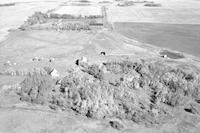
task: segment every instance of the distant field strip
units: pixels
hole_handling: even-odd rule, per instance
[[[97,15],[102,15],[101,7],[99,6],[64,6],[60,8],[53,13],[60,14],[69,14],[77,16],[82,15],[82,16]]]
[[[111,22],[145,22],[160,23],[164,23],[183,24],[200,24],[200,8],[198,9],[190,9],[192,10],[182,8],[180,9],[162,8],[148,8],[140,7],[142,8],[134,7],[125,7],[127,8],[122,7],[110,6],[108,9],[108,20]]]
[[[200,44],[199,46],[200,38],[200,25],[184,24],[177,24],[149,23],[115,23],[115,30],[125,36],[129,38],[137,40],[140,42],[142,42],[154,45],[159,47],[166,48],[190,54],[195,56],[200,57]]]

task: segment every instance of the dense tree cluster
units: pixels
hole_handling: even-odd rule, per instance
[[[198,113],[198,108],[200,108],[198,102],[200,99],[200,76],[198,72],[194,71],[185,71],[177,67],[165,66],[162,64],[145,62],[144,60],[134,62],[125,60],[126,61],[112,61],[103,63],[101,67],[97,65],[86,65],[77,71],[70,71],[68,75],[61,80],[61,84],[52,86],[52,82],[47,78],[38,76],[34,77],[27,77],[23,83],[22,81],[22,88],[21,93],[22,99],[34,99],[41,100],[41,96],[48,97],[48,102],[41,102],[43,103],[47,103],[51,108],[64,110],[71,109],[88,117],[97,118],[117,117],[118,118],[131,120],[138,123],[151,124],[156,124],[160,116],[171,114],[164,107],[176,108],[178,106],[183,106],[187,112]],[[195,102],[192,104],[188,103],[191,101]],[[39,94],[41,93],[48,93],[46,94]]]
[[[28,20],[19,28],[23,30],[30,29],[37,29],[62,30],[79,30],[77,31],[84,30],[91,30],[90,25],[93,24],[91,25],[99,24],[96,19],[101,18],[103,17],[101,15],[97,15],[81,16],[82,15],[76,16],[68,14],[64,14],[62,15],[54,13],[48,14],[40,12],[35,12],[35,14],[28,18]],[[83,20],[88,20],[86,21],[81,21]],[[67,20],[71,20],[72,21],[67,21]],[[47,25],[42,25],[42,24],[46,24]],[[40,24],[38,25],[36,25],[36,24]],[[102,23],[101,27],[103,25]],[[58,21],[61,20],[63,21]],[[76,21],[73,21],[74,20]]]

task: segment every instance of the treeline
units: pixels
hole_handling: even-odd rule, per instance
[[[49,18],[60,19],[92,19],[103,18],[103,16],[101,15],[96,15],[82,16],[83,15],[76,16],[68,14],[65,14],[61,15],[56,13],[52,13],[52,15],[51,13]]]
[[[130,120],[137,123],[143,123],[146,125],[155,125],[162,124],[163,118],[176,115],[172,112],[176,108],[178,108],[189,113],[196,114],[200,114],[200,88],[200,72],[190,67],[182,69],[178,67],[167,66],[161,62],[151,63],[144,60],[133,61],[127,60],[121,61],[112,61],[106,62],[100,65],[94,64],[82,64],[78,70],[70,71],[66,77],[62,78],[60,84],[56,86],[56,84],[49,75],[45,76],[41,75],[35,75],[27,77],[21,84],[21,89],[19,93],[22,101],[27,101],[36,104],[45,104],[54,109],[60,109],[67,112],[70,109],[78,113],[91,118],[98,118],[98,119],[114,117],[122,119]]]
[[[15,3],[8,3],[4,4],[0,4],[0,7],[11,6],[15,6]]]
[[[30,17],[29,17],[27,21],[31,21],[33,24],[37,22],[44,22],[48,20],[49,19],[94,19],[103,18],[103,16],[101,15],[94,15],[84,16],[80,15],[78,16],[67,14],[63,14],[63,15],[55,13],[47,14],[48,13],[36,12]]]
[[[35,12],[32,16],[28,18],[28,20],[19,28],[23,30],[30,28],[34,29],[33,25],[38,24],[42,24],[47,23],[52,24],[48,26],[50,27],[44,27],[42,28],[48,29],[65,30],[90,30],[89,24],[90,25],[100,25],[96,19],[101,18],[103,17],[101,15],[97,15],[83,16],[82,15],[76,16],[68,14],[62,14],[64,15],[56,14],[54,13],[50,14],[39,12]],[[74,23],[76,22],[70,21],[70,22],[65,21],[58,23],[57,20],[59,19],[63,19],[63,20],[68,19],[81,20],[83,19],[88,20],[84,22],[84,23],[80,21],[80,23],[78,22]],[[42,29],[41,25],[40,28],[41,29]],[[103,25],[102,23],[101,25]]]
[[[84,23],[66,23],[62,24],[53,24],[53,26],[49,28],[56,30],[62,30],[60,31],[65,30],[80,31],[82,30],[86,31],[87,30],[91,30],[89,25]]]

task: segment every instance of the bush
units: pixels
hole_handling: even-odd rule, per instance
[[[125,1],[123,2],[118,4],[118,6],[133,6],[134,5],[134,1]]]
[[[98,65],[90,65],[92,66],[88,66],[85,70],[84,68],[84,71],[98,79],[101,80],[103,79],[103,72],[99,67]]]
[[[5,4],[0,4],[0,7],[4,7],[7,6],[5,7],[10,6],[15,6],[15,3],[7,3]]]
[[[64,14],[60,17],[63,19],[71,19],[75,18],[75,16],[67,14]]]
[[[100,80],[102,82],[95,81],[91,82],[78,78],[74,79],[68,78],[64,79],[70,79],[71,82],[67,82],[69,88],[73,88],[72,90],[68,88],[68,94],[72,94],[71,98],[71,108],[76,111],[89,117],[96,118],[112,117],[116,117],[124,119],[128,119],[138,123],[142,122],[143,123],[153,124],[157,121],[153,114],[152,109],[157,108],[161,115],[164,110],[166,109],[162,109],[160,105],[165,104],[169,105],[173,107],[180,106],[184,106],[189,98],[194,98],[193,94],[197,91],[197,90],[190,86],[191,82],[196,89],[200,82],[197,83],[198,77],[191,73],[178,69],[168,66],[148,63],[141,61],[133,62],[125,60],[126,61],[112,62],[107,62],[103,64],[112,75],[123,75],[120,84],[116,85],[106,81],[104,78]],[[100,69],[95,65],[91,65],[87,69],[83,71],[91,75],[95,78],[100,77],[97,75],[102,75]],[[197,95],[194,97],[198,97]]]
[[[34,14],[27,19],[27,21],[25,21],[25,22],[22,26],[21,25],[19,29],[24,30],[31,28],[29,27],[31,26],[40,23],[38,24],[45,23],[48,21],[48,15],[44,13],[40,12],[35,12]]]
[[[147,3],[143,6],[152,7],[161,7],[162,5],[161,4],[151,3]]]
[[[19,93],[20,96],[22,101],[27,101],[33,103],[43,104],[47,104],[48,103],[50,98],[50,94],[54,87],[54,82],[50,76],[48,75],[43,76],[45,75],[33,74],[35,75],[27,76],[25,79],[21,84],[21,91]]]
[[[61,18],[63,16],[55,13],[51,13],[50,16],[50,18],[57,19]]]
[[[110,62],[104,63],[104,64],[109,72],[110,70],[111,72],[116,74],[121,73],[121,74],[124,73],[126,74],[132,71],[136,71],[134,70],[139,71],[141,69],[142,65],[141,63],[137,62],[133,62],[125,60],[126,61],[118,62]]]
[[[89,3],[91,2],[87,0],[81,0],[78,2]]]

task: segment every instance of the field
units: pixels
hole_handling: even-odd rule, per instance
[[[0,39],[1,41],[4,40],[6,35],[8,35],[8,30],[12,29],[16,29],[23,24],[26,19],[36,11],[40,11],[45,12],[51,9],[53,9],[57,7],[58,5],[62,3],[62,1],[57,2],[53,1],[52,2],[46,1],[48,2],[42,1],[35,1],[31,2],[31,1],[27,3],[23,1],[15,1],[13,0],[9,2],[18,2],[15,6],[5,7],[1,7],[0,10],[0,16],[1,20],[0,25]],[[7,1],[1,1],[0,3],[8,3],[9,1],[5,0]]]
[[[200,11],[199,6],[200,8],[200,3],[197,1],[193,1],[195,0],[184,2],[186,1],[180,0],[167,0],[169,1],[161,0],[155,0],[155,3],[161,4],[161,7],[148,7],[144,6],[144,3],[135,4],[134,6],[121,7],[112,5],[108,7],[108,20],[111,22],[140,22],[159,23],[163,23],[182,24],[199,24],[200,22]]]
[[[167,48],[185,53],[191,54],[200,57],[200,44],[199,46],[200,38],[200,25],[196,24],[197,25],[187,24],[174,24],[154,23],[115,23],[115,29],[120,33],[124,35],[129,38],[145,43],[152,44],[159,47],[166,48]]]
[[[151,1],[135,0],[54,0],[0,0],[0,45],[0,133],[122,133],[200,133],[200,48],[199,44],[200,40],[200,2],[197,0],[155,0]]]
[[[52,13],[63,14],[69,14],[77,16],[82,15],[82,16],[97,15],[102,15],[101,8],[100,6],[64,6],[60,8],[54,12]]]

